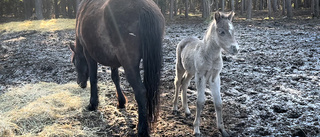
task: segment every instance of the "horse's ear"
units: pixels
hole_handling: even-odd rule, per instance
[[[73,45],[71,41],[69,44],[70,51],[71,50],[73,53],[75,50],[75,48],[74,43]]]
[[[216,11],[214,16],[215,16],[216,23],[217,22],[220,20],[221,16],[219,11]]]
[[[235,13],[233,12],[235,11],[231,11],[228,16],[228,18],[231,22],[233,18]]]

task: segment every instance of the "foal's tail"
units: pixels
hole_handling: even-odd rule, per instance
[[[159,111],[159,104],[160,98],[159,100],[160,93],[159,89],[161,73],[160,72],[162,65],[162,42],[164,27],[165,22],[161,12],[157,13],[157,10],[143,9],[140,15],[140,19],[139,29],[141,46],[141,50],[143,54],[144,81],[144,83],[147,93],[147,112],[148,122],[149,126],[152,126],[151,122],[156,122],[158,117]]]

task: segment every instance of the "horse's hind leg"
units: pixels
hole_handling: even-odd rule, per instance
[[[122,67],[124,68],[126,75],[126,77],[129,83],[132,87],[134,91],[135,97],[136,102],[137,100],[138,108],[138,127],[137,125],[138,132],[138,136],[146,137],[149,136],[149,128],[147,120],[147,100],[146,89],[143,84],[141,78],[139,70],[139,64],[135,65],[131,65],[133,66],[127,65]]]
[[[216,77],[212,79],[212,83],[210,80],[210,89],[212,93],[214,99],[214,103],[216,112],[217,124],[217,126],[223,137],[228,137],[229,135],[224,128],[223,120],[222,115],[222,102],[220,92],[220,76],[218,73]]]
[[[188,107],[187,98],[187,89],[193,76],[192,74],[186,72],[184,76],[183,75],[182,84],[182,90],[183,92],[181,94],[182,106],[185,111],[186,118],[187,117],[191,115],[190,111]]]
[[[118,104],[118,108],[125,108],[126,101],[126,97],[125,96],[121,90],[120,85],[119,75],[118,72],[118,68],[111,68],[111,77],[116,87],[117,92]]]
[[[183,69],[179,69],[177,66],[176,69],[176,74],[174,83],[175,87],[174,97],[173,102],[173,113],[177,113],[178,109],[177,105],[178,99],[178,95],[181,87],[182,75],[183,77],[185,70]]]

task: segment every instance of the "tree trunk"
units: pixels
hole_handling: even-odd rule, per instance
[[[316,9],[315,7],[316,11],[316,15],[315,16],[319,19],[320,18],[319,11],[320,11],[319,6],[320,6],[319,3],[320,3],[319,0],[316,0],[315,3]]]
[[[23,2],[24,6],[24,10],[25,14],[24,12],[25,18],[26,20],[30,18],[32,15],[32,5],[31,0],[24,0]]]
[[[316,14],[315,7],[315,0],[311,0],[311,12],[312,18],[314,18]]]
[[[252,0],[247,0],[247,20],[251,20],[252,16]]]
[[[219,9],[219,0],[215,0],[215,7],[218,12]]]
[[[76,11],[77,13],[81,0],[76,0]]]
[[[271,4],[271,0],[267,0],[268,8],[268,16],[270,20],[271,18],[271,11],[272,13]]]
[[[221,9],[223,13],[225,9],[225,0],[221,0]]]
[[[293,16],[291,2],[291,0],[286,0],[287,16],[290,20]]]
[[[274,12],[277,12],[278,11],[277,4],[278,6],[277,2],[278,4],[277,0],[273,0],[271,4],[272,4],[272,8]]]
[[[42,4],[42,0],[35,0],[35,5],[36,15],[38,20],[42,20],[43,19]]]
[[[245,0],[241,0],[241,14],[243,15],[244,14],[245,6]]]
[[[174,5],[173,7],[174,3],[174,0],[170,0],[170,11],[169,16],[170,14],[170,20],[173,20],[173,9]]]
[[[285,8],[286,10],[286,0],[283,0],[283,6],[282,11],[282,15],[286,15]]]
[[[189,7],[189,0],[185,0],[185,18],[188,18],[189,10],[188,5]]]
[[[73,18],[74,14],[72,13],[76,13],[74,11],[74,5],[75,1],[73,0],[72,1],[68,0],[67,2],[68,12],[67,11],[68,15],[68,18]]]
[[[210,4],[209,0],[203,0],[203,9],[202,16],[204,19],[208,19],[210,16],[210,11],[211,13],[210,8]]]
[[[177,7],[178,7],[177,4],[177,0],[174,0],[174,16],[177,16],[177,10],[178,12]]]
[[[60,10],[61,8],[60,12],[61,12],[63,18],[66,18],[68,14],[67,15],[67,10],[66,9],[67,5],[66,0],[61,0],[60,3]]]
[[[59,10],[58,0],[54,0],[54,6],[55,18],[59,18],[60,11]]]
[[[263,1],[265,0],[260,0],[259,3],[259,10],[263,10]]]
[[[235,11],[235,1],[233,0],[231,0],[231,10],[234,11]]]

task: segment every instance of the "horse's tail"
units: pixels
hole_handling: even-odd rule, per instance
[[[159,103],[160,99],[159,98],[160,94],[159,90],[160,80],[161,74],[160,73],[162,65],[162,42],[164,27],[164,19],[161,12],[157,13],[156,14],[157,10],[143,9],[140,15],[139,23],[139,29],[141,46],[141,50],[143,55],[144,81],[143,82],[147,92],[147,115],[149,127],[153,125],[150,123],[155,123],[157,120],[159,112]]]

